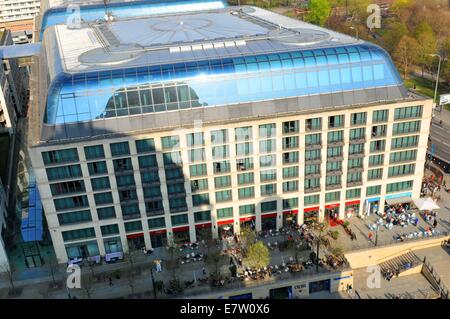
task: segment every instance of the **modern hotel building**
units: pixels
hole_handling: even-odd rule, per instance
[[[59,261],[64,262],[69,258],[103,256],[127,251],[131,246],[161,247],[168,241],[191,241],[220,236],[223,231],[238,232],[244,223],[254,223],[257,230],[275,229],[293,221],[300,224],[313,219],[324,221],[334,214],[344,219],[384,206],[386,200],[419,198],[432,110],[432,100],[408,93],[387,53],[373,44],[254,7],[227,7],[222,5],[192,12],[168,12],[121,18],[119,8],[113,21],[83,22],[80,28],[69,28],[63,24],[48,25],[42,33],[43,49],[33,71],[36,82],[30,116],[30,154],[49,229]]]

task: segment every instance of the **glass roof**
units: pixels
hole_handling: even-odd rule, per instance
[[[217,0],[201,0],[197,1],[193,0],[140,0],[142,1],[111,3],[108,6],[108,11],[118,18],[125,18],[159,14],[168,13],[187,12],[225,8],[227,5],[225,1]],[[62,7],[48,9],[44,14],[42,21],[40,37],[42,40],[42,35],[46,28],[58,24],[65,24],[72,18],[75,11],[69,7]],[[103,3],[101,4],[89,5],[80,7],[80,17],[86,22],[91,22],[100,19],[104,19],[105,15],[105,7]]]
[[[54,80],[49,89],[44,122],[48,124],[61,124],[149,113],[201,107],[205,107],[331,93],[401,85],[402,82],[388,54],[377,46],[366,43],[325,49],[307,50],[273,54],[265,54],[234,58],[227,58],[154,66],[75,74],[69,75],[62,73]]]

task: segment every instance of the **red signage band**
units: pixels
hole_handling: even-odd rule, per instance
[[[173,232],[179,232],[189,230],[189,226],[180,226],[182,227],[177,227],[172,229]]]
[[[333,204],[325,205],[325,209],[330,209],[335,208],[340,206],[340,204],[338,203]]]
[[[296,209],[297,210],[284,211],[283,213],[284,215],[288,215],[291,214],[296,215],[298,214],[298,210]]]
[[[306,208],[305,207],[304,212],[316,211],[317,210],[318,212],[320,207],[318,206],[314,206],[316,207],[312,207]]]
[[[129,239],[130,239],[142,237],[145,235],[142,233],[138,233],[136,234],[131,234],[126,236],[128,240]]]
[[[275,218],[277,217],[277,213],[273,213],[269,214],[261,215],[262,220],[263,219],[270,218],[276,217]]]
[[[353,205],[360,204],[360,200],[353,200],[355,201],[350,201],[345,203],[346,207],[347,206]]]
[[[210,229],[212,224],[210,223],[205,223],[203,224],[199,224],[195,225],[196,230],[197,229],[207,228],[209,227]]]
[[[252,220],[254,220],[257,218],[254,216],[249,216],[251,217],[246,217],[240,218],[240,222],[244,222]]]
[[[149,232],[151,236],[152,235],[157,235],[164,234],[166,233],[166,229],[162,229],[162,230],[151,231]]]
[[[217,224],[220,225],[226,225],[233,224],[234,222],[234,220],[232,219],[228,220],[226,220],[218,221]]]

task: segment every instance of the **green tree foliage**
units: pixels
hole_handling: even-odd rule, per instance
[[[390,24],[382,39],[383,46],[388,52],[392,54],[395,50],[400,40],[403,36],[408,34],[408,29],[405,23],[401,22],[395,22],[391,24]]]
[[[244,257],[247,253],[250,246],[256,243],[257,237],[256,232],[249,227],[244,227],[241,229],[240,236],[240,241],[241,251]]]
[[[331,10],[331,6],[328,0],[310,0],[309,5],[309,11],[305,18],[306,21],[317,25],[324,26],[330,14]]]
[[[247,256],[244,260],[244,263],[249,267],[258,269],[263,268],[268,266],[270,262],[270,256],[269,249],[265,246],[263,242],[257,242],[250,246],[248,251]]]
[[[415,38],[420,46],[418,61],[417,61],[423,72],[425,70],[431,71],[433,64],[433,60],[434,58],[429,55],[435,54],[437,49],[437,42],[436,37],[430,25],[426,21],[422,21],[416,28],[414,31]]]
[[[419,55],[420,46],[414,38],[406,35],[404,35],[400,40],[396,49],[393,55],[394,60],[398,63],[403,72],[404,79],[407,79],[411,66],[417,63]]]

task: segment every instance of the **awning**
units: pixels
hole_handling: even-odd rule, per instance
[[[405,196],[401,196],[403,197],[391,198],[386,198],[386,203],[389,205],[394,205],[398,204],[411,203],[413,201],[411,197]]]
[[[434,200],[430,198],[421,198],[413,200],[415,205],[416,205],[419,210],[428,210],[439,209],[440,207],[436,204]]]

